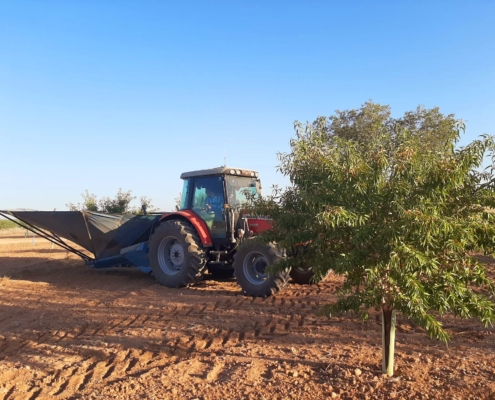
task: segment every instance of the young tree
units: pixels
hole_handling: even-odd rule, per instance
[[[148,213],[156,211],[156,209],[152,204],[152,199],[149,198],[145,196],[141,196],[143,197],[140,197],[140,203],[141,207],[137,209],[133,210],[135,214],[142,214],[144,209]]]
[[[438,109],[428,110],[419,108],[400,119],[391,119],[389,108],[368,102],[358,110],[339,112],[329,119],[319,118],[312,124],[295,123],[296,137],[291,142],[291,153],[279,155],[281,172],[289,177],[293,185],[284,191],[276,189],[272,196],[258,201],[255,210],[258,214],[269,215],[274,219],[274,229],[264,234],[261,240],[276,241],[281,248],[292,249],[305,243],[304,261],[313,267],[317,279],[331,270],[345,277],[337,302],[324,308],[328,315],[352,310],[366,318],[370,308],[381,308],[383,340],[382,371],[392,376],[395,333],[396,310],[417,322],[433,338],[447,341],[450,337],[436,317],[448,312],[463,318],[476,317],[486,324],[495,322],[495,305],[489,296],[495,294],[495,284],[486,275],[483,265],[473,255],[473,251],[492,255],[495,250],[495,215],[489,210],[495,206],[495,190],[492,167],[480,173],[486,152],[493,156],[495,145],[493,137],[484,136],[463,148],[454,147],[464,126],[452,116],[443,116]],[[274,268],[286,269],[293,261],[289,258]]]
[[[66,204],[70,211],[79,211],[83,210],[95,212],[98,212],[99,210],[98,202],[97,197],[95,194],[90,194],[88,190],[84,190],[86,191],[80,195],[83,197],[83,202],[78,204],[70,203]]]
[[[130,208],[130,204],[136,197],[132,195],[132,191],[123,192],[120,187],[114,199],[107,197],[103,197],[99,202],[99,209],[103,212],[108,213],[121,214],[132,213],[132,210]]]
[[[175,207],[175,211],[180,211],[181,204],[182,198],[182,192],[179,192],[178,197],[175,197],[174,199]]]
[[[96,194],[90,194],[87,189],[82,195],[83,202],[76,205],[72,203],[68,203],[66,206],[72,211],[83,211],[81,210],[97,212],[120,214],[141,214],[144,206],[146,207],[147,212],[151,212],[155,211],[151,202],[153,200],[145,196],[140,197],[140,201],[141,207],[137,208],[131,207],[131,202],[137,197],[133,196],[131,190],[124,192],[119,187],[119,190],[114,198],[103,197],[98,201]]]

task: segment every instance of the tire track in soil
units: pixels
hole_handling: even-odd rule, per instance
[[[122,362],[116,362],[116,367],[113,372],[118,377],[126,376],[137,364],[141,362],[141,358],[147,364],[149,359],[153,357],[153,352],[147,352],[143,353],[140,351],[134,350],[130,350],[127,354]]]
[[[289,332],[290,330],[290,325],[291,325],[289,321],[288,321],[284,324],[284,328],[282,329],[286,332]]]
[[[58,388],[57,392],[52,392],[52,396],[60,396],[64,395],[65,396],[76,392],[78,387],[82,385],[84,381],[84,375],[78,373],[78,369],[75,369],[72,376],[71,376],[61,384]]]
[[[246,340],[246,332],[243,330],[237,331],[231,328],[232,329],[225,330],[220,328],[213,333],[209,332],[205,332],[201,335],[196,334],[189,336],[186,338],[177,339],[178,342],[182,341],[182,347],[186,348],[187,353],[193,353],[194,351],[209,350],[213,350],[225,347],[238,342]]]
[[[119,352],[113,357],[109,361],[106,365],[107,369],[105,373],[101,379],[106,380],[119,374],[119,371],[125,370],[128,366],[130,362],[128,359],[132,350],[128,350],[125,352]]]
[[[236,373],[238,369],[239,368],[233,368],[233,366],[231,365],[226,365],[224,364],[219,370],[217,374],[216,375],[216,380],[219,382],[225,382],[231,380],[232,378]]]
[[[104,328],[104,324],[102,323],[98,323],[94,328],[93,332],[87,335],[91,337],[94,336],[95,336]]]
[[[8,400],[15,390],[16,385],[13,385],[7,392],[3,398],[3,400]]]
[[[154,314],[147,314],[143,319],[139,327],[134,327],[142,330],[146,330],[146,336],[149,336],[157,332],[162,331],[163,328],[166,327],[165,320],[161,319],[161,314],[156,313]]]
[[[205,349],[209,342],[210,338],[211,337],[209,332],[205,332],[200,338],[196,340],[196,344],[195,347],[197,350],[201,350]]]
[[[58,330],[52,335],[54,339],[54,343],[57,343],[64,339],[67,335],[68,333],[62,330]]]
[[[239,341],[245,341],[254,340],[256,336],[256,332],[258,328],[260,322],[256,321],[252,327],[248,329],[242,329],[240,333],[239,334]]]
[[[196,309],[193,314],[196,315],[196,314],[200,315],[206,310],[207,306],[203,306],[199,307],[199,309]]]
[[[159,323],[164,322],[168,322],[170,321],[172,316],[168,314],[160,313],[157,316],[156,321],[153,321]]]
[[[81,384],[77,387],[75,391],[78,392],[83,390],[88,384],[92,382],[94,376],[96,371],[96,366],[100,363],[98,362],[93,362],[86,368],[86,372],[84,373],[83,374],[83,378]]]
[[[143,325],[150,317],[150,315],[144,313],[142,314],[137,315],[137,317],[126,326],[128,327],[139,327]]]
[[[249,383],[254,383],[262,378],[262,375],[266,373],[266,367],[263,362],[253,359],[250,364],[249,364],[245,367],[245,371],[242,371],[242,375],[245,377],[245,381]]]
[[[4,344],[0,347],[0,361],[4,360],[5,358],[15,354],[17,353],[23,348],[31,341],[28,340],[21,339],[19,340],[6,340]]]
[[[218,381],[219,376],[221,375],[225,368],[225,362],[220,360],[217,360],[212,363],[210,368],[206,370],[202,377],[202,379],[206,380],[208,382],[213,382]]]
[[[37,399],[40,394],[42,393],[42,389],[37,389],[39,390],[35,390],[27,400],[33,400]],[[26,393],[29,394],[30,394],[30,392]]]
[[[191,336],[190,340],[188,341],[187,348],[187,353],[191,353],[195,350],[197,345],[197,341],[195,337],[196,336]]]
[[[86,375],[83,383],[85,387],[92,382],[99,382],[103,380],[103,378],[107,373],[109,369],[108,365],[108,361],[98,361],[91,365],[91,368]]]
[[[112,334],[112,331],[115,331],[117,333],[121,333],[127,328],[133,325],[140,315],[136,315],[130,314],[132,315],[122,318],[114,319],[109,321],[107,325],[103,324],[102,328],[98,331],[104,336],[108,334]]]
[[[171,347],[173,348],[176,353],[183,354],[191,352],[189,350],[193,343],[194,339],[194,337],[190,335],[181,335],[176,338]]]
[[[88,358],[82,361],[79,361],[56,373],[53,378],[51,382],[61,382],[53,388],[49,394],[53,396],[57,396],[66,395],[66,391],[71,390],[76,390],[84,381],[85,369],[83,366],[92,358]],[[77,373],[82,369],[83,373]]]
[[[132,359],[131,359],[124,371],[124,374],[128,374],[142,361],[138,358],[134,358]]]
[[[213,349],[215,349],[220,346],[223,342],[223,336],[222,338],[223,331],[222,329],[218,329],[214,335],[208,340],[204,348],[204,350]]]
[[[208,304],[205,309],[206,312],[212,312],[216,310],[219,306],[220,305],[220,301],[216,301],[218,302]]]
[[[75,328],[74,331],[76,332],[74,336],[74,339],[76,339],[83,335],[84,335],[87,330],[89,326],[89,323],[85,322],[86,323],[83,323],[81,327]]]

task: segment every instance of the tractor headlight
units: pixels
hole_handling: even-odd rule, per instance
[[[256,173],[252,172],[250,173],[251,177],[254,177],[256,175],[254,174]]]
[[[235,170],[232,169],[228,172],[230,172],[230,174],[235,175]]]
[[[235,171],[237,175],[241,175],[241,171],[239,170],[237,170]]]

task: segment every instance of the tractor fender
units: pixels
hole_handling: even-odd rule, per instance
[[[159,224],[163,223],[161,222],[177,219],[185,220],[192,224],[194,228],[195,228],[204,247],[211,247],[213,244],[211,237],[210,232],[204,220],[191,210],[184,210],[182,211],[163,213],[158,223]]]

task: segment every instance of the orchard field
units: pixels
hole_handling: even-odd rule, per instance
[[[399,315],[396,349],[396,374],[391,378],[381,374],[381,327],[378,313],[363,323],[352,315],[329,319],[315,314],[320,305],[333,300],[342,279],[332,274],[321,284],[309,286],[290,285],[279,295],[267,299],[242,297],[234,280],[216,281],[208,277],[197,286],[179,290],[162,287],[150,276],[133,269],[92,270],[76,257],[40,238],[24,237],[23,230],[0,231],[0,399],[205,399],[318,399],[329,398],[352,399],[495,399],[495,329],[484,327],[475,321],[443,317],[442,321],[454,338],[448,345],[430,340],[421,329]],[[494,264],[488,267],[493,277]]]

